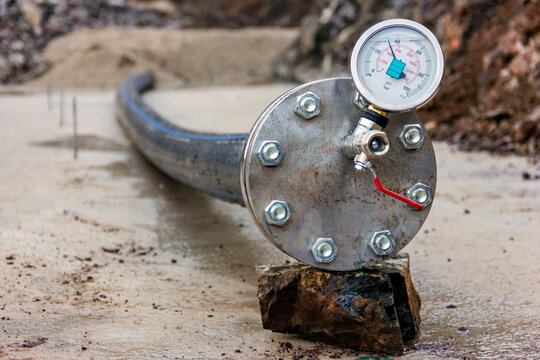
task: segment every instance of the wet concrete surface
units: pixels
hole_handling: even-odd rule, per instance
[[[65,126],[59,126],[58,96],[52,109],[48,111],[46,95],[0,96],[0,121],[4,129],[0,137],[0,358],[13,359],[72,358],[115,359],[176,358],[195,359],[326,359],[331,358],[354,359],[364,355],[287,335],[275,334],[262,328],[256,295],[255,265],[284,262],[287,258],[262,237],[245,209],[213,198],[167,178],[144,160],[125,137],[114,118],[113,92],[77,92],[81,145],[77,161],[73,159],[71,114],[66,103]],[[438,192],[432,211],[420,233],[405,250],[410,253],[412,278],[422,299],[421,336],[407,347],[404,359],[540,359],[540,301],[538,295],[540,275],[540,182],[533,177],[540,171],[520,157],[495,157],[482,153],[459,153],[442,144],[436,144],[439,174]],[[200,89],[188,93],[195,98],[187,110],[195,114],[204,98],[223,99],[224,94],[235,94],[216,129],[243,131],[282,89],[276,87]],[[174,116],[173,92],[156,92],[146,99],[159,106],[164,115]],[[233,116],[235,100],[243,114]],[[532,179],[524,179],[523,172],[532,173]]]

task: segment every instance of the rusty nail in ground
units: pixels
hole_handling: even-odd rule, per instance
[[[64,93],[63,89],[61,89],[60,94],[59,113],[59,126],[62,127],[64,126]]]
[[[73,121],[73,141],[74,159],[78,159],[78,150],[79,146],[78,142],[77,123],[77,101],[75,96],[73,96],[72,101]]]
[[[53,106],[52,99],[52,89],[50,84],[48,84],[47,89],[47,106],[49,111],[52,110]]]

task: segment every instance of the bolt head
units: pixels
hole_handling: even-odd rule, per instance
[[[409,124],[404,126],[404,127],[400,134],[400,140],[405,149],[417,149],[421,147],[425,139],[424,132],[420,124]]]
[[[385,230],[383,231],[375,232],[372,237],[369,243],[370,248],[372,249],[374,253],[380,256],[390,255],[394,249],[395,245],[395,240],[393,236],[389,230]]]
[[[430,187],[426,185],[421,183],[417,183],[407,191],[407,197],[412,200],[424,206],[430,204],[432,200],[432,193]]]
[[[311,119],[315,117],[320,114],[321,106],[321,99],[315,94],[311,92],[307,92],[297,97],[297,101],[295,109],[296,113],[305,119]]]
[[[334,260],[337,254],[337,246],[332,238],[317,238],[313,243],[310,248],[311,251],[316,261],[322,263],[328,263]]]
[[[428,198],[428,195],[425,189],[419,188],[420,189],[416,189],[411,195],[412,199],[417,202],[421,204],[426,202]]]
[[[265,141],[261,146],[259,152],[259,157],[263,165],[268,166],[274,166],[278,165],[281,161],[283,157],[283,151],[280,145],[277,141]]]
[[[290,217],[290,210],[288,205],[286,202],[278,200],[272,200],[269,204],[265,209],[265,217],[268,224],[280,226],[284,225],[288,221]]]

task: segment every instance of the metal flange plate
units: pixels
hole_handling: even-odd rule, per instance
[[[431,207],[431,201],[422,211],[416,211],[406,204],[384,194],[376,189],[369,171],[358,172],[354,168],[354,161],[346,156],[342,151],[343,140],[355,129],[361,110],[352,102],[357,93],[351,78],[336,78],[322,80],[302,85],[281,96],[264,111],[252,129],[246,144],[241,170],[242,190],[245,203],[260,229],[271,242],[284,252],[301,261],[323,269],[345,271],[354,270],[377,263],[401,250],[416,234],[425,220]],[[390,123],[384,130],[390,139],[390,150],[385,157],[371,161],[382,183],[386,188],[405,196],[416,183],[427,184],[433,197],[436,184],[436,164],[432,144],[419,118],[412,112],[389,115]],[[319,114],[309,120],[295,112],[297,98],[308,92],[316,94],[321,101]],[[407,124],[420,124],[426,137],[419,149],[406,149],[399,137]],[[384,256],[376,254],[369,245],[374,233],[389,230],[395,240],[395,247],[391,253]],[[284,201],[288,206],[291,215],[283,225],[269,223],[265,210],[273,200]],[[330,262],[318,262],[311,249],[316,242],[325,238],[333,239],[337,252]],[[261,146],[275,140],[282,150],[282,157],[277,164],[265,164],[260,157]]]

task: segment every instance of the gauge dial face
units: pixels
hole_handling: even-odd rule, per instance
[[[382,22],[367,30],[358,41],[353,52],[351,67],[354,81],[359,92],[369,103],[382,110],[398,112],[416,109],[428,102],[436,93],[441,82],[444,66],[444,60],[441,47],[435,37],[427,28],[413,21],[401,19],[395,19]]]

